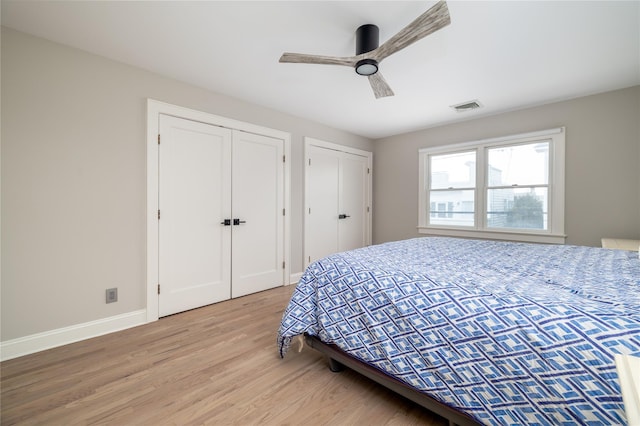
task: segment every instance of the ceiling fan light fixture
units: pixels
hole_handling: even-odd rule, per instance
[[[441,0],[382,44],[379,46],[379,30],[377,26],[372,24],[361,25],[356,31],[356,55],[345,57],[292,53],[284,52],[280,58],[279,63],[299,63],[337,65],[355,68],[356,73],[367,77],[376,99],[395,95],[379,71],[378,67],[382,60],[450,24],[451,22],[447,5],[445,0]]]
[[[355,70],[357,74],[365,76],[369,76],[375,74],[378,70],[378,64],[376,60],[370,59],[363,59],[356,64]]]

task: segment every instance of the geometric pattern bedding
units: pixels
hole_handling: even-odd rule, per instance
[[[613,354],[640,355],[640,261],[636,252],[566,245],[549,245],[428,237],[377,245],[329,256],[310,265],[302,276],[286,309],[278,333],[279,354],[284,357],[293,336],[308,333],[379,369],[484,424],[597,425],[627,424]]]

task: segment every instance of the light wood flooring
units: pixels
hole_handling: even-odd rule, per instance
[[[283,360],[278,357],[275,339],[281,316],[294,288],[287,286],[212,305],[161,319],[145,325],[7,361],[0,363],[1,409],[0,423],[4,426],[15,424],[68,425],[78,424],[147,425],[235,424],[247,425],[447,425],[445,420],[350,370],[332,374],[322,355],[307,347],[300,352],[291,350]]]

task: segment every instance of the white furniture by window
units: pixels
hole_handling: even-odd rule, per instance
[[[640,250],[640,240],[625,239],[611,238],[602,238],[601,243],[603,248],[615,249],[624,250],[635,251]]]
[[[640,358],[629,355],[623,355],[619,354],[615,356],[616,368],[618,375],[622,393],[627,419],[629,425],[640,425],[640,376],[638,373],[640,370]]]
[[[451,145],[419,149],[419,233],[534,242],[564,243],[564,178],[565,128],[557,128],[543,131]]]

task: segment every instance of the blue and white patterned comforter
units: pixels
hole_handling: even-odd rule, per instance
[[[445,238],[419,238],[374,246],[333,255],[311,264],[303,275],[284,314],[278,334],[279,353],[284,356],[293,336],[305,333],[311,334],[376,367],[485,424],[626,424],[626,419],[614,361],[616,353],[640,356],[640,261],[636,252],[563,245],[545,245]]]

